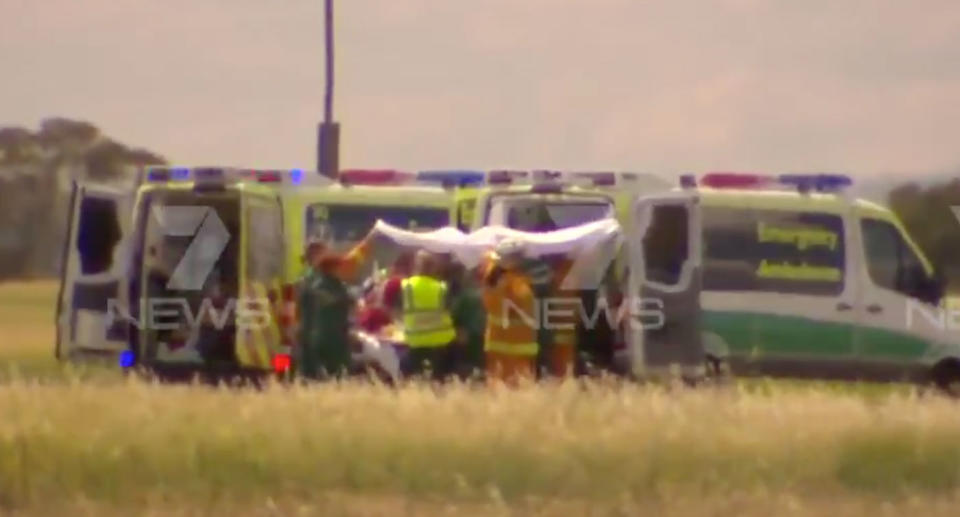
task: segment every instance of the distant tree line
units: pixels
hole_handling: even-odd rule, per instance
[[[932,262],[943,270],[953,287],[960,286],[960,219],[954,214],[953,206],[960,210],[960,178],[926,186],[910,183],[896,187],[889,193],[888,200],[890,206],[899,216],[910,234]]]
[[[57,117],[43,120],[37,130],[18,127],[0,127],[0,279],[57,275],[66,226],[70,187],[72,180],[111,183],[127,181],[139,166],[167,163],[162,156],[146,149],[128,146],[107,136],[89,122]],[[960,178],[929,186],[910,183],[895,187],[888,195],[889,205],[900,217],[910,233],[932,261],[943,269],[954,286],[960,285],[960,224],[951,207],[960,207]]]
[[[0,127],[0,279],[57,275],[60,266],[59,262],[66,229],[70,189],[73,180],[112,184],[131,180],[134,171],[140,166],[166,163],[163,157],[146,149],[130,147],[105,135],[94,125],[84,121],[57,117],[43,120],[38,130],[16,127]]]

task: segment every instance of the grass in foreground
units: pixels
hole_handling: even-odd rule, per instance
[[[858,396],[794,390],[773,397],[752,395],[732,389],[673,393],[631,386],[542,386],[510,393],[456,387],[437,393],[427,387],[390,391],[377,386],[355,385],[270,389],[260,392],[146,385],[132,382],[108,386],[84,383],[40,385],[17,381],[0,390],[0,503],[11,509],[29,509],[86,500],[116,508],[171,504],[210,509],[235,502],[318,505],[332,493],[369,501],[405,501],[415,505],[460,505],[468,509],[545,507],[562,503],[608,511],[652,506],[695,511],[700,500],[770,509],[786,504],[801,508],[859,507],[877,509],[887,502],[898,507],[920,505],[930,511],[950,506],[960,487],[960,414],[952,401],[894,396],[868,403]]]
[[[752,381],[728,388],[672,392],[634,386],[544,387],[498,394],[459,386],[438,394],[426,387],[396,390],[360,385],[242,391],[123,382],[114,370],[74,370],[53,361],[55,282],[0,284],[0,513],[62,515],[375,515],[396,514],[521,515],[634,514],[679,515],[956,515],[960,496],[960,407],[934,396],[918,398],[910,388]]]

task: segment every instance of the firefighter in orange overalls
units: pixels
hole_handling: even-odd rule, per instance
[[[535,295],[540,302],[542,328],[538,334],[539,351],[540,355],[538,367],[546,374],[552,377],[564,378],[575,374],[575,362],[577,351],[579,311],[581,300],[580,293],[577,289],[578,284],[574,278],[568,278],[574,262],[566,254],[559,254],[524,260],[524,270],[528,277]]]
[[[492,384],[503,383],[514,388],[526,380],[532,380],[536,377],[537,341],[537,311],[534,294],[527,276],[522,269],[523,243],[515,240],[505,240],[498,245],[496,251],[490,254],[482,267],[483,287],[483,303],[487,313],[484,350],[485,356],[487,381]]]
[[[577,284],[576,279],[568,278],[574,262],[566,256],[560,256],[549,262],[553,271],[550,293],[552,297],[563,301],[563,311],[558,311],[558,316],[551,321],[552,329],[551,347],[548,362],[550,373],[554,376],[563,378],[574,374],[577,351],[579,310],[571,308],[574,302],[578,308],[581,301],[580,291],[576,289]]]

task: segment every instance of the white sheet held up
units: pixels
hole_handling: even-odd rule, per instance
[[[379,220],[374,228],[374,232],[402,246],[421,248],[437,253],[451,253],[467,267],[473,267],[480,263],[485,253],[492,249],[504,239],[515,239],[525,243],[524,254],[530,258],[561,254],[567,255],[578,262],[588,254],[593,259],[589,267],[602,270],[599,261],[610,262],[623,243],[622,229],[616,220],[611,218],[551,232],[524,232],[500,226],[487,226],[467,235],[452,226],[428,232],[413,232],[392,226]]]

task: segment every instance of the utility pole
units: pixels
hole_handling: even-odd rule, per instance
[[[324,104],[324,120],[319,126],[317,152],[317,169],[320,174],[332,178],[336,178],[339,170],[339,153],[340,127],[338,123],[333,120],[334,61],[333,0],[324,0],[325,44],[325,81]]]

